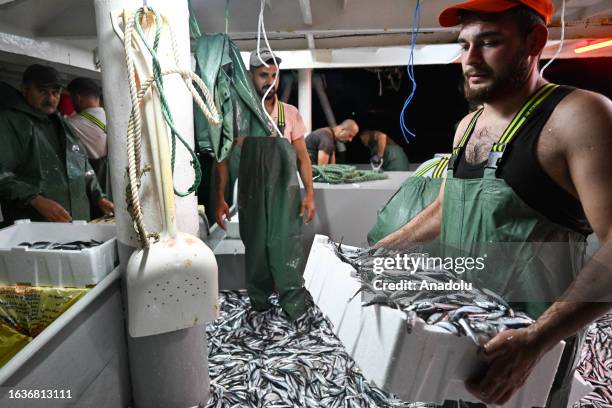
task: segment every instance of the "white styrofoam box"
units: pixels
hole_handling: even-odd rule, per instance
[[[96,284],[112,271],[118,263],[116,244],[116,229],[114,224],[89,224],[83,220],[70,223],[33,222],[27,220],[17,220],[14,225],[0,230],[0,284],[29,283],[36,286],[59,286],[80,287]],[[104,242],[98,246],[81,250],[58,250],[34,249],[18,245],[23,242],[35,242],[39,241],[58,242],[87,241],[92,239]]]
[[[230,221],[225,220],[226,236],[227,238],[232,239],[240,239],[239,224],[238,213],[234,214],[236,215],[233,215]]]
[[[354,276],[352,267],[338,259],[327,245],[328,237],[318,234],[314,240],[304,274],[305,283],[315,302],[332,323],[336,334],[368,380],[408,402],[425,402],[441,404],[445,400],[479,401],[465,389],[464,383],[481,368],[482,364],[477,355],[477,346],[468,338],[455,336],[419,320],[409,325],[403,312],[384,306],[361,307],[361,296],[352,297],[361,286]],[[545,405],[565,344],[561,341],[537,364],[526,383],[504,407],[509,408],[540,407]]]
[[[594,391],[595,387],[590,383],[583,378],[577,370],[574,374],[574,378],[571,389],[570,396],[569,396],[567,408],[572,408],[580,399]]]

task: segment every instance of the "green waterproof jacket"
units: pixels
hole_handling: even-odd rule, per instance
[[[47,115],[36,110],[30,106],[16,89],[5,83],[0,82],[0,200],[4,220],[3,225],[10,225],[16,219],[28,218],[32,220],[43,221],[42,217],[29,203],[37,194],[56,201],[68,211],[74,220],[90,220],[90,202],[96,203],[103,195],[95,175],[88,161],[85,149],[59,114]],[[59,141],[64,152],[63,157],[58,156],[47,132],[55,126],[61,130]]]
[[[269,136],[270,131],[267,125],[267,120],[259,99],[253,87],[251,79],[245,67],[238,48],[226,34],[203,34],[198,40],[195,48],[196,68],[196,73],[213,93],[215,105],[221,117],[220,125],[211,125],[197,106],[195,108],[195,126],[196,138],[200,152],[212,152],[218,162],[224,160],[229,156],[235,137]]]

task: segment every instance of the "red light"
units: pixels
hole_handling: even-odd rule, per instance
[[[612,40],[608,40],[606,41],[600,42],[577,48],[573,51],[578,54],[583,53],[584,53],[599,49],[612,46]]]

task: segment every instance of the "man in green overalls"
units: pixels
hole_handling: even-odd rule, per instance
[[[304,288],[301,274],[304,263],[302,248],[302,215],[306,224],[314,218],[315,206],[311,164],[304,139],[305,127],[298,111],[294,106],[279,101],[276,94],[278,87],[278,65],[282,60],[265,48],[259,52],[255,51],[250,56],[250,74],[256,93],[265,98],[264,106],[274,123],[270,123],[270,137],[245,137],[238,140],[234,149],[239,149],[238,205],[240,234],[245,246],[245,257],[247,289],[252,306],[256,311],[269,308],[268,298],[275,289],[278,293],[281,306],[291,320],[297,319],[305,310]],[[223,228],[225,218],[230,219],[229,208],[223,196],[228,177],[228,162],[224,161],[218,164],[216,221]],[[298,170],[305,188],[305,198],[301,198],[297,174]]]
[[[365,147],[370,148],[370,162],[373,167],[382,167],[383,171],[409,171],[409,161],[402,147],[397,144],[383,132],[375,130],[364,130],[359,134],[359,138]]]
[[[466,384],[472,393],[486,403],[502,405],[521,387],[540,358],[558,342],[565,339],[566,345],[547,403],[547,407],[566,407],[576,362],[580,353],[580,330],[610,309],[610,304],[600,301],[611,294],[612,273],[609,268],[612,257],[609,244],[612,239],[612,179],[609,167],[609,154],[612,150],[612,103],[602,95],[549,83],[538,72],[539,59],[548,37],[546,26],[553,12],[551,0],[473,0],[444,10],[439,18],[441,26],[461,26],[459,39],[466,97],[471,101],[483,104],[483,108],[465,117],[457,129],[447,176],[435,201],[399,230],[378,242],[377,246],[402,247],[439,238],[444,247],[464,249],[503,247],[509,253],[499,252],[504,267],[464,275],[465,279],[494,290],[538,320],[526,329],[504,331],[484,345],[484,355],[489,362],[486,372]],[[585,266],[583,261],[585,236],[594,230],[603,246]]]
[[[85,149],[71,129],[57,112],[61,90],[58,72],[52,67],[35,64],[28,67],[23,73],[21,92],[0,81],[0,200],[4,219],[0,226],[12,224],[15,220],[28,218],[34,221],[67,222],[74,220],[90,220],[90,203],[99,208],[103,214],[111,214],[114,209],[113,203],[103,194],[95,174],[88,161]]]

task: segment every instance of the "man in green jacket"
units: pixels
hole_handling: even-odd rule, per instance
[[[268,49],[252,52],[250,59],[250,73],[255,92],[265,99],[263,104],[271,119],[267,136],[247,135],[237,145],[242,144],[239,163],[238,206],[240,235],[245,247],[246,286],[253,309],[261,311],[270,308],[269,297],[274,291],[278,292],[280,305],[292,321],[298,319],[306,310],[305,293],[301,274],[305,259],[302,252],[302,222],[309,223],[315,215],[315,206],[311,165],[304,139],[305,128],[297,107],[279,101],[277,96],[278,82],[278,65],[282,61]],[[230,219],[229,207],[223,197],[224,188],[228,179],[228,164],[227,160],[217,163],[217,191],[216,222],[223,229],[225,219]],[[306,193],[302,199],[297,175],[298,170]]]
[[[0,168],[0,201],[4,218],[2,226],[10,225],[17,219],[28,218],[35,221],[68,222],[72,220],[90,220],[90,200],[98,206],[103,214],[110,214],[114,211],[113,203],[106,198],[99,187],[98,181],[87,159],[86,151],[56,110],[59,102],[61,87],[58,73],[54,68],[35,64],[27,68],[23,75],[21,93],[7,84],[0,82]]]

